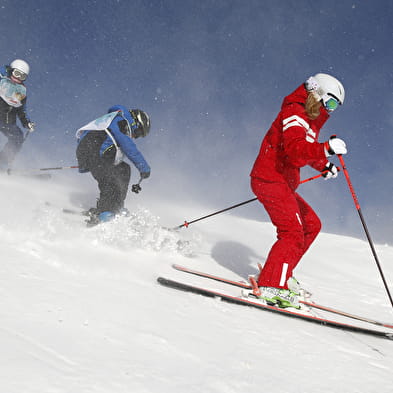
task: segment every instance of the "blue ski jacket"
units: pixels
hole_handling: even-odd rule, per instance
[[[135,166],[141,174],[150,174],[151,168],[141,153],[140,153],[132,139],[132,131],[138,126],[126,107],[121,105],[115,105],[108,109],[108,114],[111,113],[118,112],[117,113],[105,130],[107,131],[107,136],[101,145],[99,153],[101,157],[109,149],[113,148],[120,149],[120,152],[124,154]],[[90,129],[85,129],[86,125],[83,129],[77,132],[78,145],[89,132],[98,130],[93,127]],[[119,126],[125,122],[127,122],[127,127]],[[84,172],[83,168],[80,168],[82,172]],[[123,132],[126,128],[127,132]],[[119,162],[123,161],[121,158]]]

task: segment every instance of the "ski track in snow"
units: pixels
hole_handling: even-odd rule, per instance
[[[275,236],[272,225],[224,214],[176,231],[167,230],[189,218],[201,216],[212,209],[155,200],[147,195],[144,199],[129,195],[127,203],[131,216],[92,228],[86,228],[82,216],[62,213],[62,208],[82,210],[95,200],[96,189],[89,189],[83,194],[77,184],[53,177],[50,182],[1,176],[0,183],[2,188],[0,233],[2,256],[0,267],[0,310],[2,323],[0,327],[0,393],[120,393],[124,392],[153,393],[234,393],[240,392],[301,393],[345,392],[390,393],[392,385],[393,341],[338,330],[162,287],[155,282],[158,275],[234,293],[240,293],[238,289],[176,271],[170,266],[175,263],[237,280],[257,272],[257,262],[263,262]],[[391,308],[367,243],[362,240],[322,233],[297,269],[297,276],[318,302],[361,315],[392,323]],[[377,245],[377,251],[389,284],[393,276],[393,247]],[[315,309],[315,315],[327,315]],[[362,326],[374,326],[358,322]]]

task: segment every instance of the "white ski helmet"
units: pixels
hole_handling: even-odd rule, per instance
[[[15,59],[15,60],[11,62],[10,66],[12,69],[16,69],[22,72],[27,75],[29,74],[30,67],[29,67],[28,63],[23,60],[19,59]]]
[[[334,77],[330,75],[322,73],[319,73],[314,76],[310,78],[306,81],[306,88],[309,90],[313,90],[322,98],[327,95],[332,97],[339,101],[341,105],[344,103],[345,95],[345,91],[343,86],[341,82]]]

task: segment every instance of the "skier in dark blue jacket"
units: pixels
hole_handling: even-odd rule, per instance
[[[0,154],[0,170],[5,170],[10,167],[16,155],[20,150],[24,141],[25,136],[21,129],[17,126],[16,121],[18,117],[23,126],[30,132],[34,131],[34,124],[29,118],[27,114],[26,105],[27,96],[26,87],[24,83],[29,73],[30,66],[24,60],[16,59],[8,65],[0,66],[0,131],[8,140]]]
[[[95,208],[90,209],[90,220],[87,225],[94,225],[103,221],[108,221],[116,215],[125,212],[124,203],[128,190],[131,172],[130,166],[124,160],[124,156],[130,160],[139,171],[141,180],[149,177],[151,168],[137,148],[133,140],[139,137],[145,137],[150,131],[150,118],[144,111],[137,109],[129,110],[120,104],[110,107],[107,114],[91,122],[78,130],[76,134],[78,141],[76,153],[80,172],[90,172],[98,184],[100,194]],[[134,193],[141,190],[139,184],[133,186]]]

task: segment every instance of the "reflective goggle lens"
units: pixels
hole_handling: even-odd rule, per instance
[[[334,98],[330,96],[325,96],[327,97],[323,97],[323,102],[325,107],[328,112],[331,112],[337,109],[337,108],[340,104],[339,101]]]
[[[145,135],[145,133],[142,122],[139,115],[135,112],[131,110],[131,114],[134,120],[133,126],[134,124],[135,126],[135,127],[132,132],[134,138],[144,137]]]
[[[27,76],[25,73],[16,69],[15,69],[12,71],[12,75],[16,78],[22,81],[26,80]]]

